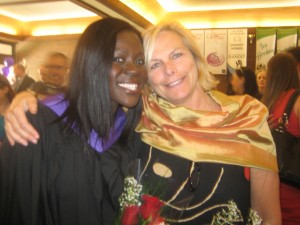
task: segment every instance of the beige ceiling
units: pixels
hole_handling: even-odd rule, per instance
[[[189,28],[215,28],[248,27],[279,26],[300,26],[300,0],[119,0],[31,0],[0,0],[0,32],[5,34],[14,35],[47,35],[41,31],[43,27],[45,32],[49,31],[57,27],[58,33],[51,34],[68,33],[80,33],[91,22],[102,17],[112,16],[124,19],[132,23],[142,30],[153,24],[163,19],[175,19],[181,22]]]

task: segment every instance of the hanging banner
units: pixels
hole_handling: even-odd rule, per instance
[[[286,51],[288,48],[297,46],[297,28],[295,27],[293,28],[277,28],[277,51],[275,52],[279,53],[283,51]]]
[[[234,71],[237,67],[237,65],[247,66],[247,29],[228,29],[228,44],[227,63],[227,67],[230,73],[233,73]]]
[[[222,74],[226,75],[227,73],[227,29],[214,29],[212,30],[205,30],[205,50],[204,52],[205,58],[208,64],[208,68],[211,73],[216,74]]]
[[[200,49],[201,53],[201,54],[204,58],[204,42],[205,44],[204,39],[204,30],[191,30],[192,34],[195,36],[196,40],[197,43]]]
[[[266,67],[267,64],[270,58],[274,55],[275,51],[276,33],[276,28],[256,28],[256,71],[257,69],[257,68]]]

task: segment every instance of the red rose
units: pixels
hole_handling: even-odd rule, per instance
[[[129,207],[125,207],[122,217],[122,225],[134,225],[138,224],[139,218],[138,219],[139,213],[139,207],[137,206],[127,206]]]
[[[143,219],[146,220],[154,221],[159,215],[161,209],[164,205],[165,204],[156,197],[148,195],[142,195],[142,198],[143,202],[140,208],[140,212]]]

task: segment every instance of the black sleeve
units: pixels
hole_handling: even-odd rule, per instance
[[[25,147],[19,144],[11,147],[6,138],[2,148],[0,151],[0,224],[4,225],[9,224],[27,224],[33,225],[38,223],[40,213],[39,200],[40,200],[39,195],[43,194],[42,190],[46,178],[43,174],[42,166],[43,164],[43,150],[42,142],[43,136],[41,135],[41,137],[37,144],[29,144]],[[45,134],[44,130],[47,124],[50,120],[55,118],[55,116],[46,112],[43,106],[39,105],[39,111],[37,116],[27,115],[30,122],[37,130],[41,134]]]

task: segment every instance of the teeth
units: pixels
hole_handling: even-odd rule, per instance
[[[170,85],[169,83],[169,86],[174,86],[181,82],[181,79],[176,81],[174,83],[173,81]]]
[[[117,84],[122,87],[133,91],[137,90],[138,86],[137,84],[133,84],[123,83],[119,83],[121,84]]]

